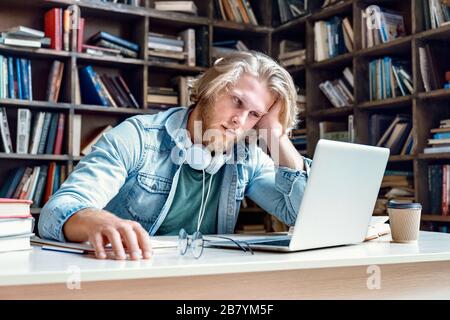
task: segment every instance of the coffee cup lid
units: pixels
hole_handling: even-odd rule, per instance
[[[393,200],[390,200],[387,205],[387,208],[398,209],[422,209],[422,207],[420,203],[404,203]]]

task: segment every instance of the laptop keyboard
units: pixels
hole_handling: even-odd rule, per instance
[[[289,246],[290,242],[290,239],[287,239],[283,240],[279,240],[267,241],[257,242],[253,243],[249,242],[250,245],[261,245],[278,246]]]

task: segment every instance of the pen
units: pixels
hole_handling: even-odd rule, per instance
[[[43,250],[52,251],[68,253],[83,254],[86,252],[84,250],[67,248],[51,246],[45,246],[45,245],[40,248]]]

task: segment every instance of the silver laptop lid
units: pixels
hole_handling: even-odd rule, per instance
[[[389,156],[389,149],[356,144],[332,141],[321,139],[316,146],[313,162],[290,244],[288,250],[299,250],[363,242],[370,221]]]

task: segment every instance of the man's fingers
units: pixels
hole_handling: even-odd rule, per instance
[[[140,247],[143,254],[143,258],[146,259],[150,259],[152,254],[152,250],[150,238],[147,232],[139,225],[134,225],[133,229],[136,233],[139,246]]]
[[[109,228],[104,231],[105,236],[106,235],[110,242],[115,255],[116,260],[122,260],[126,259],[126,256],[124,248],[122,244],[120,233],[115,229],[111,228]]]
[[[130,225],[126,225],[118,229],[125,243],[130,255],[132,260],[139,260],[140,258],[140,252],[141,254],[139,247],[136,233]]]
[[[95,250],[96,257],[99,259],[104,259],[107,257],[105,251],[104,247],[103,236],[99,233],[95,233],[90,240],[90,241],[93,246]]]

